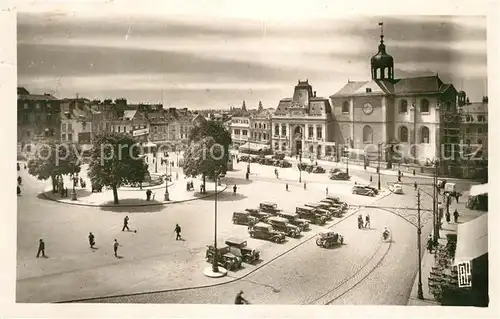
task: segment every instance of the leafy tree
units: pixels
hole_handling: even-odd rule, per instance
[[[51,177],[54,193],[56,190],[57,178],[61,176],[80,172],[80,156],[81,152],[79,148],[76,144],[57,144],[52,140],[47,140],[38,144],[36,149],[35,156],[28,161],[28,173],[40,180],[46,180]]]
[[[227,164],[229,159],[229,147],[232,143],[231,135],[224,127],[222,122],[210,120],[204,122],[199,125],[194,126],[190,133],[189,141],[192,142],[198,143],[207,137],[212,137],[215,142],[223,146],[224,150],[223,158],[218,162],[223,168],[223,172],[226,172],[227,168]]]
[[[118,205],[118,188],[125,184],[134,184],[142,182],[148,171],[147,165],[142,158],[138,141],[128,134],[112,132],[105,132],[96,135],[91,153],[91,162],[90,160],[88,175],[92,183],[96,185],[111,187],[113,191],[114,203]]]
[[[184,154],[183,170],[185,175],[191,177],[196,177],[201,174],[203,178],[203,184],[205,187],[206,177],[213,179],[217,176],[216,175],[224,170],[222,163],[223,160],[217,160],[221,157],[223,150],[221,147],[213,146],[217,144],[213,137],[206,137],[199,142],[191,144],[186,150]]]

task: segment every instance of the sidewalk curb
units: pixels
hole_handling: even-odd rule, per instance
[[[243,279],[276,260],[315,238],[318,234],[315,234],[287,250],[277,255],[269,260],[264,262],[254,269],[245,274],[238,277],[227,276],[221,278],[233,278],[222,282],[197,286],[173,288],[169,289],[160,290],[145,292],[123,294],[107,296],[95,297],[76,299],[64,301],[56,301],[52,303],[69,303],[90,301],[94,300],[103,299],[116,298],[130,296],[134,296],[170,292],[183,291],[207,288],[220,286],[238,281]],[[357,208],[325,228],[329,229],[338,224],[344,221],[348,218],[358,213],[361,208]],[[389,193],[379,198],[374,202],[381,200],[392,193]]]
[[[211,194],[207,194],[199,197],[191,198],[183,200],[172,201],[147,204],[120,205],[109,205],[91,204],[85,203],[69,202],[63,201],[47,196],[45,191],[41,194],[48,200],[62,204],[79,206],[88,207],[113,207],[117,208],[122,207],[141,207],[154,206],[167,205],[192,201],[206,198],[210,197],[215,196],[215,193]],[[223,192],[227,189],[227,185],[224,184],[221,188],[222,189],[217,191],[217,195]]]

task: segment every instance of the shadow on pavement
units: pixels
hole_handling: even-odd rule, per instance
[[[103,205],[110,205],[108,206],[102,206],[100,207],[102,211],[118,212],[135,213],[144,213],[159,212],[165,208],[162,202],[154,200],[148,201],[139,199],[135,199],[131,198],[132,199],[126,199],[120,200],[118,205],[113,205],[113,200],[103,203]],[[146,205],[144,206],[135,206],[137,205]],[[133,212],[130,211],[133,210]]]
[[[240,185],[247,185],[253,183],[253,181],[251,180],[247,180],[244,178],[231,177],[227,177],[223,180],[226,185],[228,185],[228,188],[232,188],[236,183],[237,187]]]
[[[237,193],[238,194],[234,194],[231,192],[224,192],[217,195],[217,200],[220,201],[238,201],[247,198],[247,196]],[[199,200],[206,200],[213,201],[215,198],[215,196],[213,195],[209,197],[199,198]]]
[[[48,199],[52,200],[71,199],[72,189],[68,189],[68,196],[66,197],[61,197],[60,193],[54,193],[51,191],[47,191],[42,193],[37,196],[37,198],[42,199],[48,200]],[[87,197],[93,194],[90,190],[84,189],[76,189],[77,199]]]

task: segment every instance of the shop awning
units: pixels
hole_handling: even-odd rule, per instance
[[[241,149],[250,149],[251,151],[255,151],[266,150],[270,148],[269,145],[256,143],[254,143],[248,142],[238,147]]]
[[[487,183],[485,184],[475,185],[471,186],[469,193],[469,196],[488,195],[488,185]]]
[[[468,222],[458,225],[457,230],[457,243],[455,255],[455,264],[466,261],[470,261],[487,253],[488,251],[488,214],[486,213]]]

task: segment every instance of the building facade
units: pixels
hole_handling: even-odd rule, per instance
[[[249,141],[261,144],[269,145],[271,147],[272,120],[273,112],[269,110],[262,110],[254,115],[250,116],[250,120],[249,123],[250,127],[249,132]]]
[[[146,116],[141,112],[136,109],[132,110],[125,110],[123,117],[111,123],[111,128],[112,132],[119,132],[126,133],[130,134],[141,142],[147,142],[150,130],[149,123]]]
[[[61,119],[60,140],[63,143],[72,143],[77,144],[82,147],[82,150],[87,150],[91,148],[92,141],[93,123],[92,119],[93,113],[90,106],[90,100],[83,98],[70,99],[66,98],[61,101],[61,111],[60,115]]]
[[[233,144],[238,147],[248,142],[250,133],[250,123],[251,119],[247,116],[237,116],[231,118],[231,136]]]
[[[335,155],[335,147],[332,110],[329,100],[325,98],[316,96],[316,93],[308,82],[299,80],[294,90],[293,97],[280,100],[279,104],[272,118],[272,150],[283,152],[289,155],[300,155],[314,159],[318,159],[327,158]]]
[[[356,157],[367,161],[381,159],[389,163],[398,162],[426,164],[454,152],[454,144],[458,142],[460,122],[459,97],[458,93],[452,84],[443,83],[438,75],[432,76],[395,79],[394,74],[394,58],[387,54],[382,33],[377,54],[371,58],[371,81],[348,81],[344,87],[330,97],[335,118],[335,142],[347,148],[351,157]],[[440,151],[443,144],[443,152]]]
[[[17,91],[17,141],[18,153],[33,152],[33,145],[45,139],[50,139],[55,141],[59,141],[60,135],[60,126],[61,120],[60,116],[61,108],[61,101],[50,94],[32,94],[23,87],[18,87]]]

